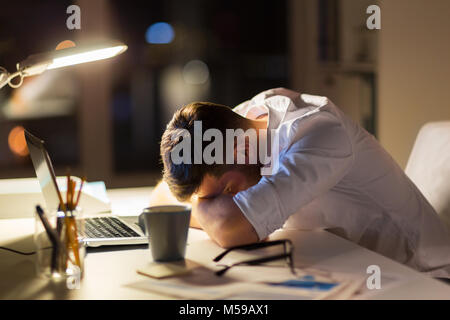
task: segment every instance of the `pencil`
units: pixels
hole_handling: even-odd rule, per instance
[[[64,219],[66,226],[66,234],[67,242],[66,244],[68,252],[71,247],[73,252],[76,264],[81,268],[81,264],[79,252],[78,239],[78,235],[76,223],[76,217],[72,211],[77,209],[74,203],[76,185],[76,181],[74,179],[73,181],[69,174],[67,177],[67,211]]]
[[[83,186],[86,180],[85,176],[84,178],[83,176],[80,186],[77,196],[77,198],[75,204],[75,209],[78,206],[80,199],[82,191]]]
[[[61,193],[57,184],[56,185],[57,194],[60,204],[60,209],[65,212],[66,212],[66,206],[61,195]]]
[[[76,181],[74,180],[72,180],[72,184],[71,197],[71,206],[72,210],[76,210],[75,201],[76,184]]]
[[[66,234],[68,242],[68,243],[72,248],[74,255],[76,264],[81,268],[81,264],[79,252],[78,239],[76,223],[76,219],[75,215],[70,217],[66,216],[65,218],[66,228]]]
[[[70,172],[71,171],[67,170],[67,181],[66,198],[66,203],[69,211],[70,209]]]

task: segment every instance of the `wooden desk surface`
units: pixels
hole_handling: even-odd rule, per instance
[[[67,289],[65,283],[56,284],[35,276],[34,256],[24,256],[0,250],[0,299],[171,299],[171,297],[157,294],[147,290],[136,289],[136,284],[144,285],[147,278],[136,273],[136,269],[150,261],[151,256],[147,245],[114,249],[96,249],[89,252],[85,261],[85,276],[81,283],[81,288],[76,290]],[[396,287],[383,287],[379,290],[367,291],[356,298],[363,299],[450,299],[450,286],[428,277],[405,266],[341,238],[322,230],[310,231],[288,230],[280,230],[271,235],[271,239],[289,238],[295,243],[294,257],[296,265],[338,272],[351,273],[367,277],[367,267],[374,264],[379,266],[383,275],[396,277],[402,280]],[[34,231],[34,219],[0,219],[0,245],[24,251],[34,251],[32,236]],[[136,215],[146,204],[151,188],[108,190],[113,206],[114,213],[120,215]],[[223,250],[213,243],[203,231],[190,229],[186,258],[211,267],[212,259]]]

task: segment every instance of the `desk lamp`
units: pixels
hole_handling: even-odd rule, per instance
[[[122,43],[115,41],[107,41],[88,46],[73,47],[57,51],[31,55],[25,60],[17,64],[17,71],[13,73],[9,73],[5,68],[0,67],[0,89],[7,84],[13,88],[17,88],[21,86],[24,77],[38,75],[47,70],[49,70],[89,62],[110,58],[118,55],[127,50],[127,46]],[[16,83],[12,82],[14,78],[19,78]]]

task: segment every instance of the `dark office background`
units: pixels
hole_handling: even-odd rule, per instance
[[[232,106],[250,98],[263,89],[281,86],[289,86],[287,43],[288,35],[286,13],[286,1],[209,1],[205,0],[187,1],[132,1],[112,0],[109,5],[113,24],[111,37],[122,41],[128,45],[128,51],[120,57],[120,64],[113,64],[111,98],[110,102],[113,139],[113,168],[116,173],[139,172],[160,172],[159,139],[172,112],[193,99],[208,100]],[[14,127],[24,127],[46,140],[50,155],[58,172],[69,166],[83,171],[79,155],[80,146],[78,118],[79,90],[67,96],[61,110],[65,112],[39,112],[39,105],[27,106],[28,101],[20,99],[20,92],[29,82],[42,80],[36,77],[27,81],[22,88],[15,91],[5,86],[0,93],[0,134],[0,176],[32,176],[30,158],[13,151],[8,139]],[[90,32],[83,28],[83,6],[81,6],[82,30],[70,30],[66,28],[66,9],[72,1],[19,1],[3,3],[0,13],[0,65],[13,72],[15,64],[31,54],[53,50],[61,40],[75,40],[84,32]],[[149,27],[158,22],[166,22],[172,29],[175,35],[170,43],[160,44],[149,43],[148,35]],[[47,91],[53,93],[39,96],[43,104],[58,95],[50,80]],[[200,73],[201,81],[187,84],[180,79],[190,75],[185,72]],[[74,67],[61,71],[76,85],[78,80]],[[15,12],[21,12],[20,18],[16,18]],[[194,60],[190,70],[186,65]],[[96,64],[92,63],[91,68],[95,70]]]
[[[182,97],[186,96],[233,106],[250,98],[264,88],[279,86],[288,86],[288,71],[286,5],[286,1],[248,1],[243,5],[242,1],[209,1],[205,0],[189,1],[137,1],[135,6],[130,6],[127,2],[116,0],[112,2],[116,15],[117,38],[126,39],[129,51],[124,60],[120,75],[115,77],[113,98],[115,146],[115,166],[117,171],[148,170],[157,167],[159,151],[156,141],[161,135],[167,122],[174,110],[191,101]],[[184,86],[177,81],[177,71],[182,70],[191,61],[202,61],[209,71],[208,79],[203,83],[191,86]],[[168,22],[174,28],[175,37],[170,44],[146,44],[145,34],[150,25],[159,21]],[[190,91],[192,94],[180,94],[180,99],[171,99],[165,95],[177,95],[179,90]],[[141,110],[138,121],[134,121],[133,110]],[[134,141],[133,132],[143,125],[144,127]],[[134,99],[144,101],[141,106],[133,106]],[[142,97],[133,96],[133,92],[142,92]],[[142,110],[151,107],[154,111]],[[274,20],[278,23],[267,23]],[[142,117],[147,118],[144,124]]]
[[[2,3],[0,13],[0,65],[11,72],[15,70],[15,65],[31,54],[50,51],[63,41],[70,40],[77,44],[100,39],[116,39],[129,46],[125,53],[111,59],[49,71],[35,77],[27,78],[19,89],[4,87],[0,90],[0,178],[34,177],[34,173],[23,139],[23,127],[44,139],[58,175],[64,175],[69,166],[75,175],[87,175],[89,180],[104,180],[108,187],[153,185],[160,177],[159,141],[167,123],[178,108],[193,101],[212,101],[233,107],[266,89],[283,86],[295,90],[329,97],[357,122],[376,135],[377,31],[368,31],[365,25],[367,16],[365,10],[372,0],[248,0],[206,1],[157,0],[135,1],[111,0],[44,1],[19,0]],[[69,30],[66,26],[67,6],[77,4],[81,10],[81,30]]]

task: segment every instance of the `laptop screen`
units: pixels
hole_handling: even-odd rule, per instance
[[[56,186],[56,180],[52,165],[48,154],[44,146],[44,141],[34,136],[25,130],[25,136],[32,161],[43,195],[46,205],[47,210],[52,211],[58,209],[60,203]]]

